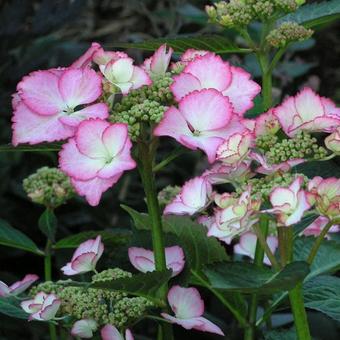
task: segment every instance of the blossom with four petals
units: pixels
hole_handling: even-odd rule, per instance
[[[0,297],[15,296],[22,293],[40,278],[36,275],[32,274],[28,274],[21,280],[16,282],[9,286],[5,283],[2,281],[0,281]]]

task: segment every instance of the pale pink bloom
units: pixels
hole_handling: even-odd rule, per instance
[[[59,308],[61,304],[61,300],[57,296],[53,294],[47,294],[43,292],[40,292],[32,299],[21,302],[21,307],[25,312],[30,314],[29,320],[48,321],[54,319]]]
[[[134,338],[130,330],[128,329],[126,329],[125,334],[125,339],[124,337],[118,330],[117,328],[110,324],[108,324],[101,329],[101,334],[102,340],[134,340]]]
[[[102,92],[101,79],[103,78],[90,68],[78,69],[53,69],[33,72],[27,76],[17,85],[18,97],[13,101],[14,115],[12,119],[13,136],[12,141],[14,146],[20,143],[25,143],[36,144],[44,141],[49,142],[66,139],[74,135],[76,128],[81,121],[90,118],[99,118],[104,119],[108,117],[108,106],[104,103],[94,103],[100,96]],[[79,106],[85,106],[79,109]]]
[[[133,65],[133,59],[128,57],[124,57],[116,60],[112,60],[108,62],[102,72],[105,78],[108,82],[116,87],[125,95],[130,92],[130,90],[139,88],[144,85],[149,85],[152,83],[147,73],[140,67]]]
[[[271,109],[265,113],[263,113],[255,119],[255,125],[254,132],[256,137],[263,135],[268,135],[266,134],[274,135],[280,128],[280,124],[277,118],[274,114],[273,111],[275,110]]]
[[[154,271],[155,267],[154,252],[143,248],[135,247],[130,247],[128,250],[129,259],[132,265],[138,270],[144,273]],[[183,269],[185,264],[185,260],[184,253],[181,247],[177,246],[170,247],[166,247],[165,252],[166,262],[167,268],[172,270],[172,277],[177,276]]]
[[[276,164],[269,164],[265,156],[260,154],[256,152],[249,152],[249,157],[254,160],[260,164],[260,166],[255,169],[256,172],[262,174],[270,174],[279,171],[284,172],[288,172],[293,167],[297,165],[305,162],[307,160],[299,158],[287,160],[287,161]]]
[[[308,201],[308,196],[306,192],[301,187],[303,183],[303,176],[298,176],[290,185],[289,187],[278,187],[273,190],[270,194],[269,198],[273,208],[263,212],[271,212],[278,215],[278,221],[281,226],[289,226],[299,222],[303,216],[305,211],[310,210],[311,205]]]
[[[322,215],[332,219],[340,217],[340,179],[333,177],[324,179],[318,176],[310,180],[308,184],[308,190],[311,194],[308,196],[310,204],[314,204],[319,213]]]
[[[254,140],[254,136],[247,130],[246,132],[233,134],[226,138],[224,142],[218,147],[217,151],[217,155],[216,159],[224,163],[231,165],[236,165],[242,161],[243,161],[249,152],[250,148],[252,145]]]
[[[261,89],[259,85],[250,79],[250,74],[239,67],[231,66],[228,62],[224,62],[221,58],[213,53],[208,53],[204,55],[196,57],[193,61],[189,62],[182,72],[177,76],[174,77],[174,81],[170,87],[177,101],[179,101],[188,94],[196,90],[207,89],[216,89],[229,99],[234,108],[234,112],[241,115],[249,109],[253,107],[253,98],[259,93]]]
[[[168,68],[171,58],[173,51],[174,50],[170,47],[167,51],[167,47],[166,44],[162,44],[151,57],[146,59],[143,64],[143,68],[150,76],[154,75],[159,76],[164,76]]]
[[[241,235],[250,230],[252,225],[258,222],[258,210],[261,204],[260,200],[252,200],[250,192],[250,187],[238,198],[236,198],[230,194],[215,195],[215,203],[219,206],[215,211],[213,222],[208,231],[208,236],[213,236],[228,244],[231,242],[234,237]]]
[[[124,52],[118,51],[106,51],[102,48],[99,49],[94,53],[93,58],[93,62],[98,65],[99,69],[103,73],[105,69],[105,66],[111,61],[116,61],[122,58],[129,58],[128,54]]]
[[[318,96],[311,88],[305,88],[293,97],[289,97],[280,105],[274,109],[274,114],[278,119],[285,133],[291,137],[295,136],[299,131],[318,132],[322,131],[327,132],[333,132],[340,124],[340,111],[330,99]]]
[[[333,133],[326,137],[324,142],[325,142],[326,147],[331,151],[336,154],[340,154],[340,127],[338,127]]]
[[[64,275],[68,275],[68,276],[80,274],[92,271],[94,271],[97,263],[103,253],[104,249],[104,245],[101,241],[101,236],[99,235],[94,239],[90,239],[80,244],[74,253],[70,262],[60,269],[63,271]]]
[[[179,325],[186,329],[194,329],[206,332],[214,333],[220,335],[224,335],[221,329],[216,325],[207,319],[202,316],[204,312],[204,302],[196,288],[183,288],[177,285],[171,288],[168,293],[168,301],[170,306],[172,310],[175,314],[175,316],[172,316],[166,313],[160,313],[164,318],[172,323],[178,324]]]
[[[213,185],[228,183],[239,182],[243,182],[245,179],[253,177],[254,174],[251,172],[250,165],[250,161],[245,160],[235,165],[229,165],[218,162],[214,163],[212,167],[204,172],[201,177],[205,177]]]
[[[329,219],[328,218],[323,216],[319,216],[306,228],[303,230],[302,234],[306,236],[318,236],[329,221]],[[340,226],[338,225],[334,225],[329,229],[328,233],[335,233],[340,231]],[[326,235],[326,238],[329,238],[329,235]]]
[[[234,247],[234,253],[242,255],[248,256],[252,259],[256,258],[255,257],[255,252],[256,248],[257,238],[256,234],[255,234],[251,232],[248,232],[240,236],[239,243],[235,244]],[[278,246],[278,241],[277,237],[273,236],[268,236],[267,239],[267,243],[270,249],[274,254]],[[269,259],[265,254],[263,262],[268,265],[272,265]]]
[[[95,53],[102,49],[100,44],[93,42],[88,50],[74,62],[72,64],[70,67],[75,68],[83,68],[91,66]]]
[[[92,319],[82,319],[75,322],[71,330],[71,335],[75,337],[86,338],[91,338],[93,337],[93,333],[96,331],[98,326],[96,321]]]
[[[59,154],[59,163],[61,170],[67,174],[71,179],[72,184],[76,190],[80,195],[85,196],[90,205],[95,206],[99,203],[102,193],[118,181],[125,170],[133,169],[136,165],[130,154],[132,144],[129,138],[128,133],[127,125],[122,123],[111,124],[106,121],[97,119],[82,122],[79,126],[74,137],[64,144]]]
[[[165,215],[169,214],[182,215],[189,214],[187,215],[192,215],[203,209],[208,205],[212,191],[211,184],[203,177],[196,177],[186,182],[182,188],[180,193],[176,196],[174,200],[165,207],[164,212]]]
[[[5,283],[2,281],[0,281],[0,297],[15,296],[20,294],[26,290],[29,287],[36,281],[40,278],[36,275],[32,274],[28,274],[21,280],[16,282],[10,286],[9,286]]]
[[[176,139],[180,143],[188,148],[193,150],[200,149],[204,151],[207,155],[210,163],[214,162],[216,155],[216,151],[218,147],[229,133],[235,128],[231,123],[232,113],[232,108],[229,100],[214,89],[204,89],[204,90],[192,92],[180,101],[178,109],[173,106],[166,111],[161,121],[154,131],[155,136],[169,136]]]

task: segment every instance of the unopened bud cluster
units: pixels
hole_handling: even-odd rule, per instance
[[[159,192],[158,195],[159,204],[162,206],[164,206],[168,204],[173,201],[174,198],[180,193],[181,189],[181,187],[179,186],[174,186],[168,185]]]
[[[124,96],[120,102],[114,105],[112,113],[109,120],[113,122],[122,122],[128,124],[130,137],[134,140],[136,140],[140,134],[140,129],[141,123],[146,122],[152,124],[157,124],[161,119],[168,106],[173,103],[173,96],[169,87],[172,82],[171,73],[166,73],[165,76],[154,78],[151,86],[145,86],[131,92],[126,96]]]
[[[313,33],[313,30],[304,27],[294,22],[285,22],[275,29],[270,32],[266,39],[269,44],[274,47],[278,48],[286,46],[288,43],[296,41],[302,41],[307,39],[311,37]]]
[[[23,187],[29,198],[34,202],[45,206],[51,208],[56,208],[64,203],[74,195],[74,190],[72,186],[69,178],[62,172],[56,168],[43,167],[39,169],[38,168],[37,172],[31,175],[23,181]]]

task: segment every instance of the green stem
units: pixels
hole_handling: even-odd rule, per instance
[[[279,227],[277,228],[278,232],[279,248],[281,262],[281,266],[283,267],[288,263],[292,262],[293,250],[293,228],[291,227]]]
[[[174,150],[168,157],[153,167],[153,171],[154,173],[159,171],[164,168],[164,167],[170,163],[175,159],[180,156],[187,152],[186,151],[186,150],[185,150],[181,148]]]
[[[249,305],[248,316],[248,321],[251,326],[245,329],[244,340],[251,340],[255,338],[256,327],[255,324],[257,315],[258,301],[258,294],[252,294]],[[265,255],[264,250],[261,245],[259,239],[256,244],[256,247],[254,260],[254,264],[260,267],[263,266],[263,260]],[[267,238],[268,232],[269,220],[267,215],[263,214],[260,217],[259,228],[265,239]]]
[[[154,155],[154,150],[150,151],[150,144],[141,140],[138,144],[138,153],[139,163],[138,167],[141,177],[146,197],[148,211],[151,222],[152,241],[155,261],[156,270],[161,271],[167,270],[166,264],[164,239],[162,227],[162,219],[157,196],[153,171]],[[172,340],[173,338],[172,326],[163,322],[158,333],[158,339]],[[164,285],[160,291],[161,299],[165,302],[168,289],[167,285]]]
[[[267,54],[260,52],[256,54],[262,73],[262,91],[263,107],[265,111],[269,109],[272,105],[272,73],[270,69],[269,68],[269,59]]]

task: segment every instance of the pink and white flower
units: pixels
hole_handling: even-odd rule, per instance
[[[192,215],[198,212],[206,207],[209,203],[210,197],[212,192],[212,188],[210,183],[203,177],[196,177],[186,182],[182,188],[180,193],[176,196],[174,200],[166,206],[163,213],[166,215],[171,214],[179,215],[183,215],[187,214]]]
[[[183,288],[179,286],[173,286],[168,293],[168,301],[170,306],[172,310],[175,314],[175,316],[172,316],[166,313],[161,313],[162,317],[171,322],[179,325],[187,329],[194,329],[206,332],[214,333],[220,335],[224,335],[223,331],[216,325],[207,319],[202,316],[204,312],[204,302],[196,288]]]
[[[225,139],[225,141],[218,147],[217,151],[217,155],[216,159],[224,163],[231,165],[235,165],[243,161],[249,152],[254,140],[253,135],[249,131],[245,131],[247,132],[233,134]]]
[[[261,204],[260,200],[252,200],[250,192],[250,187],[238,198],[236,198],[230,194],[226,193],[222,195],[215,195],[215,203],[219,206],[215,211],[213,222],[210,227],[207,235],[219,238],[220,240],[229,244],[234,237],[241,235],[250,230],[251,226],[258,221],[258,210]]]
[[[74,135],[76,128],[81,121],[90,118],[99,118],[104,119],[108,117],[108,106],[104,103],[94,103],[100,96],[102,92],[102,88],[101,83],[102,77],[89,68],[79,69],[70,69],[53,69],[33,72],[27,76],[23,78],[16,88],[18,92],[13,107],[14,111],[14,115],[12,119],[13,136],[12,141],[14,146],[20,143],[36,144],[44,141],[49,142],[66,139]],[[78,109],[79,106],[85,107]]]
[[[90,205],[94,206],[99,204],[102,193],[108,189],[119,180],[125,170],[132,170],[136,165],[135,161],[131,158],[130,151],[132,144],[129,138],[127,125],[122,123],[111,124],[106,121],[96,119],[82,122],[79,126],[74,137],[64,144],[59,154],[59,163],[61,170],[67,174],[71,179],[72,184],[76,190],[80,195],[85,196]]]
[[[311,88],[306,88],[293,97],[289,97],[280,105],[274,109],[274,114],[278,119],[283,130],[290,137],[295,136],[299,131],[318,132],[322,131],[327,132],[333,132],[340,124],[340,111],[330,99],[318,96]]]
[[[202,56],[195,57],[193,61],[189,62],[182,72],[178,76],[174,77],[174,81],[170,87],[177,101],[179,101],[188,94],[196,90],[207,89],[216,89],[224,95],[228,97],[232,105],[235,113],[242,115],[249,109],[253,107],[253,98],[259,93],[261,89],[259,85],[250,79],[250,74],[239,67],[231,66],[228,62],[224,62],[221,58],[213,53],[208,53]]]
[[[117,329],[117,328],[112,325],[108,324],[101,329],[101,334],[102,340],[134,340],[134,338],[130,330],[128,329],[126,329],[125,334],[125,339],[124,337]]]
[[[53,294],[47,294],[43,292],[40,292],[32,299],[21,302],[21,306],[24,311],[30,314],[29,319],[30,320],[46,321],[53,320],[55,317],[61,304],[61,300],[57,296]]]
[[[145,59],[144,63],[143,64],[143,69],[151,76],[164,76],[169,66],[169,65],[173,51],[174,50],[170,47],[168,50],[166,44],[162,44],[150,58]]]
[[[154,135],[159,136],[169,136],[176,139],[180,143],[188,148],[193,150],[200,149],[204,151],[207,155],[210,163],[214,162],[216,155],[216,150],[233,128],[230,124],[232,116],[232,107],[227,97],[225,97],[217,91],[213,89],[205,89],[200,91],[195,91],[189,94],[179,102],[178,110],[174,105],[166,111],[161,121],[154,131]]]
[[[326,137],[324,142],[325,142],[326,147],[331,151],[336,154],[340,154],[340,127],[338,127],[333,133]]]
[[[329,220],[328,218],[323,216],[319,216],[306,228],[303,230],[302,234],[305,236],[319,236],[322,231],[324,227],[328,224]],[[334,225],[329,229],[328,233],[335,233],[340,231],[340,226],[338,225]],[[326,235],[326,238],[329,238],[329,235]]]
[[[308,184],[308,190],[310,194],[308,197],[311,204],[315,204],[317,211],[322,215],[327,217],[331,219],[340,218],[340,179],[333,177],[324,179],[318,176],[310,180]]]
[[[135,247],[131,247],[128,249],[128,253],[131,264],[138,270],[144,273],[151,272],[155,270],[155,265],[154,252],[143,248]],[[185,263],[185,258],[184,253],[182,248],[178,246],[174,246],[170,247],[166,247],[165,252],[166,262],[167,268],[172,270],[172,277],[176,276],[183,270]]]
[[[254,259],[255,255],[256,246],[257,240],[257,235],[251,232],[248,232],[242,235],[241,235],[238,243],[234,245],[234,253],[247,256],[251,258],[252,259]],[[278,241],[277,237],[273,236],[268,236],[267,239],[267,243],[270,249],[274,254],[278,246]],[[263,262],[268,265],[272,265],[269,259],[265,254]]]
[[[94,271],[97,263],[101,256],[104,250],[104,246],[101,240],[100,234],[96,239],[91,239],[84,242],[80,244],[74,253],[70,262],[60,269],[63,271],[64,275],[68,275],[68,276],[80,274],[92,271]]]
[[[71,330],[71,335],[75,337],[84,338],[91,338],[93,337],[93,333],[96,331],[98,326],[96,321],[92,319],[83,319],[75,322]]]
[[[32,274],[28,274],[21,280],[16,282],[10,286],[9,286],[5,283],[2,281],[0,281],[0,297],[15,296],[20,294],[23,292],[39,279],[38,275]]]
[[[270,212],[278,215],[278,219],[279,225],[284,226],[289,226],[294,224],[300,221],[304,214],[304,212],[310,209],[311,205],[308,201],[308,195],[306,191],[301,188],[303,181],[303,176],[298,176],[291,184],[288,188],[284,187],[278,187],[273,190],[270,194],[269,198],[273,208],[263,212]]]

